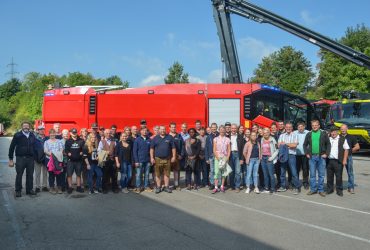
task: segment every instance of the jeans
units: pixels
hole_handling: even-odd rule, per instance
[[[96,164],[90,164],[90,170],[88,170],[88,175],[87,179],[88,185],[90,190],[93,190],[93,178],[95,172],[96,178],[96,187],[97,189],[101,189],[102,185],[102,177],[103,173],[101,168]]]
[[[150,187],[149,186],[149,178],[150,162],[145,162],[143,163],[139,163],[139,164],[138,168],[136,165],[136,188],[140,188],[141,186],[142,175],[144,174],[144,188]]]
[[[354,189],[354,179],[353,166],[353,162],[352,155],[349,155],[348,158],[346,168],[348,176],[348,189]]]
[[[275,169],[274,165],[272,161],[268,161],[269,156],[263,156],[262,159],[262,167],[264,178],[264,186],[265,190],[276,191],[275,182],[275,177],[274,175]]]
[[[131,179],[132,175],[132,169],[131,162],[124,161],[120,163],[120,170],[121,176],[120,181],[120,185],[122,189],[127,188]]]
[[[43,163],[39,163],[35,161],[34,165],[35,179],[35,184],[36,188],[47,187],[47,174],[48,172],[46,167]],[[41,182],[41,174],[42,176],[42,185]]]
[[[214,156],[210,158],[209,157],[210,167],[210,184],[213,185],[214,185],[215,168],[215,158]],[[218,183],[221,183],[221,176],[219,176],[218,179]]]
[[[200,183],[204,186],[208,185],[208,167],[205,159],[199,159],[198,162],[199,166],[199,170],[202,176],[201,180],[200,178],[200,174],[199,173],[199,178],[198,183]]]
[[[235,189],[236,188],[240,188],[241,180],[241,173],[240,175],[241,170],[240,166],[239,153],[235,151],[234,151],[232,152],[231,153],[229,163],[233,171],[231,173],[229,177],[230,181],[230,184],[231,188]]]
[[[258,188],[258,184],[259,176],[258,172],[260,161],[258,158],[250,158],[249,165],[248,163],[247,167],[246,184],[247,188],[250,188],[252,184],[253,184],[255,188]]]
[[[34,164],[34,160],[32,156],[30,157],[24,157],[18,156],[20,157],[16,157],[16,161],[15,166],[16,172],[15,189],[16,193],[17,191],[21,192],[22,188],[22,179],[24,171],[25,169],[26,171],[26,192],[30,192],[33,188],[33,182]]]
[[[310,177],[310,188],[311,192],[324,192],[324,183],[326,164],[325,159],[318,155],[314,155],[309,159]],[[318,184],[317,186],[316,179],[316,174],[318,171]]]
[[[297,161],[296,162],[297,175],[299,179],[299,174],[302,169],[303,184],[308,186],[308,180],[309,174],[308,161],[307,157],[304,155],[297,155],[296,158]]]
[[[299,189],[301,185],[300,186],[300,182],[298,178],[296,166],[296,155],[290,154],[287,162],[281,163],[281,173],[280,177],[281,181],[281,187],[285,188],[286,186],[286,171],[288,166],[290,170],[292,178],[292,183],[296,189]]]
[[[198,160],[195,160],[194,167],[192,168],[189,166],[185,166],[186,176],[185,180],[186,186],[191,185],[192,183],[192,175],[194,172],[194,185],[199,186],[200,184],[199,179],[200,181],[199,175],[200,177],[200,170]]]

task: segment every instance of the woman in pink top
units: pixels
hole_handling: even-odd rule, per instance
[[[226,170],[226,166],[230,156],[230,139],[224,135],[226,131],[225,126],[221,125],[219,129],[219,133],[220,133],[218,137],[214,138],[213,148],[213,152],[215,157],[215,176],[214,174],[215,187],[213,191],[211,192],[214,194],[220,191],[218,187],[218,180],[220,173],[221,175],[221,192],[225,192],[224,186],[225,178],[224,173]]]

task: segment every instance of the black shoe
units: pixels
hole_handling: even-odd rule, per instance
[[[44,192],[48,192],[50,190],[46,187],[43,187],[42,190]]]
[[[171,193],[172,193],[172,191],[169,187],[165,187],[164,190],[164,192]]]
[[[21,191],[16,191],[15,194],[16,197],[21,197],[22,195],[21,196]]]
[[[329,191],[327,191],[327,195],[329,195],[333,193],[335,191],[331,190]]]
[[[76,191],[80,193],[83,193],[84,191],[81,187],[77,187]]]
[[[343,192],[337,192],[337,195],[341,197],[343,197]]]
[[[28,195],[36,195],[36,192],[33,190],[31,190],[25,193]]]
[[[159,188],[155,188],[155,194],[159,194],[161,191],[161,189]]]
[[[67,190],[68,194],[71,194],[73,192],[73,188],[68,188],[68,192]]]
[[[117,189],[113,189],[113,193],[117,194],[118,192],[119,194],[119,190]]]
[[[98,193],[102,193],[103,192],[102,189],[98,189]]]
[[[40,188],[36,188],[35,191],[37,193],[39,193],[41,191]]]
[[[66,190],[66,188],[64,187],[62,187],[62,192],[65,192]]]

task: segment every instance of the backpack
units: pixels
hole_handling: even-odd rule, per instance
[[[279,154],[278,158],[280,163],[284,163],[288,161],[289,157],[289,151],[287,145],[283,144],[279,146]]]
[[[35,139],[34,148],[34,159],[37,163],[44,164],[45,162],[45,156],[43,142],[37,139]]]

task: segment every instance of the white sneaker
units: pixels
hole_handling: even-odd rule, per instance
[[[260,194],[260,192],[258,188],[255,188],[254,191],[254,193],[259,194]]]
[[[251,191],[249,187],[248,187],[245,192],[247,194],[249,194]]]
[[[266,193],[269,194],[271,192],[269,190],[265,190],[263,191],[262,192],[262,193]]]

